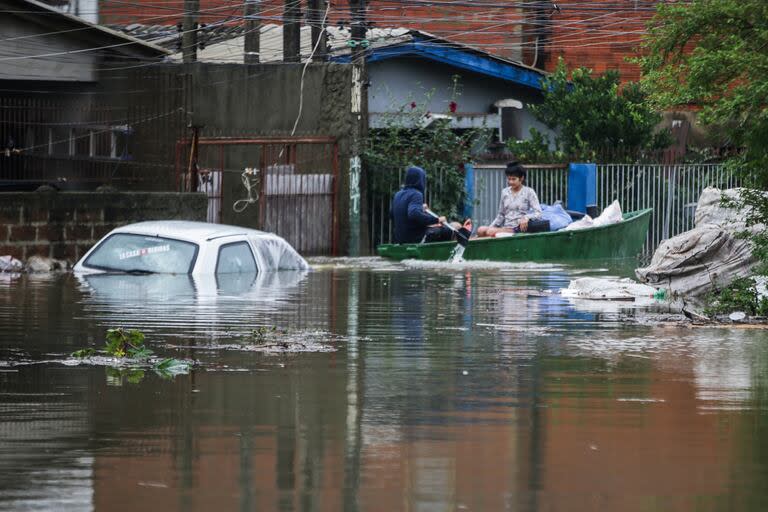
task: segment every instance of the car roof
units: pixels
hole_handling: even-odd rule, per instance
[[[199,243],[215,238],[239,235],[268,238],[275,237],[270,233],[243,227],[203,222],[172,220],[164,220],[162,221],[148,221],[130,224],[116,228],[112,233],[130,233],[180,239]]]

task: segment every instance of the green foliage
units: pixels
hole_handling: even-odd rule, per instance
[[[258,344],[264,344],[272,341],[276,335],[282,334],[276,326],[261,326],[256,329],[252,330],[251,335],[249,339],[250,342]]]
[[[740,153],[727,163],[739,172],[748,186],[761,191],[768,188],[768,82],[768,3],[763,0],[701,0],[696,2],[664,3],[659,5],[643,45],[646,56],[638,60],[643,70],[642,84],[655,105],[661,108],[695,105],[701,108],[700,120],[716,129],[729,145],[740,149]],[[768,202],[760,193],[746,193],[739,206],[747,207],[747,220],[751,225],[768,220]],[[768,260],[768,239],[764,233],[751,236],[764,263]]]
[[[120,368],[106,367],[106,373],[109,385],[117,386],[122,385],[123,381],[124,381],[130,384],[137,384],[142,381],[145,376],[145,371],[140,369],[130,368]]]
[[[145,336],[141,331],[134,329],[126,331],[120,327],[116,329],[108,329],[106,337],[106,344],[105,351],[111,356],[121,358],[125,357],[136,358],[146,358],[152,355],[152,351],[144,346]]]
[[[77,350],[71,353],[71,356],[77,358],[87,358],[92,356],[96,354],[96,350],[92,348],[87,348],[83,349]]]
[[[742,311],[751,316],[768,316],[768,298],[759,298],[755,285],[755,280],[751,278],[740,278],[731,283],[728,287],[711,292],[707,297],[708,304],[704,313],[710,316],[716,314],[727,314],[736,311]]]
[[[450,119],[444,114],[431,112],[426,108],[435,92],[426,93],[423,101],[414,101],[400,107],[395,114],[389,117],[385,128],[370,130],[362,155],[368,181],[367,186],[375,195],[389,195],[400,186],[405,171],[410,165],[424,168],[427,174],[431,209],[442,215],[456,216],[464,196],[464,164],[472,162],[473,147],[485,145],[490,136],[490,130],[482,129],[466,130],[460,133],[450,128]],[[455,110],[459,95],[458,77],[454,77],[453,97],[446,110]]]
[[[538,164],[559,163],[564,163],[567,159],[566,154],[560,150],[550,150],[550,142],[548,137],[536,129],[531,127],[530,132],[531,138],[527,140],[516,140],[508,139],[507,146],[511,152],[515,155],[516,159],[523,163],[534,163]]]
[[[127,330],[117,328],[107,330],[104,351],[102,352],[109,356],[120,359],[129,359],[137,362],[144,361],[151,364],[151,360],[153,353],[145,344],[145,335],[137,329]],[[107,376],[113,384],[118,385],[125,380],[129,383],[139,383],[144,377],[144,371],[140,368],[108,367]],[[187,373],[190,366],[185,362],[170,358],[156,361],[151,367],[159,375],[164,378],[171,378],[178,374]],[[72,352],[71,357],[84,358],[91,357],[100,353],[91,347]]]
[[[181,361],[171,358],[166,358],[156,363],[153,368],[156,374],[166,379],[170,379],[179,374],[186,374],[189,370],[189,365]]]
[[[592,161],[605,152],[614,152],[626,155],[638,155],[641,151],[663,149],[671,143],[669,131],[655,131],[661,119],[660,114],[651,109],[638,83],[628,83],[621,87],[618,71],[610,70],[599,76],[594,76],[590,70],[582,67],[573,70],[569,81],[567,67],[561,58],[554,72],[542,82],[544,93],[544,102],[529,107],[535,116],[549,127],[558,130],[559,138],[555,141],[559,155],[544,156],[535,152],[532,156],[551,160],[555,157]],[[519,154],[519,147],[513,140],[508,147],[523,161],[528,161],[528,155]],[[539,152],[543,149],[541,135],[531,131],[532,140]]]

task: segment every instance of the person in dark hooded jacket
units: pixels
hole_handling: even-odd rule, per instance
[[[422,168],[414,166],[407,169],[404,187],[397,192],[393,198],[390,210],[390,216],[394,224],[393,242],[398,244],[443,241],[452,240],[453,232],[442,224],[446,222],[445,216],[437,219],[425,211],[424,193],[426,186],[426,173]]]

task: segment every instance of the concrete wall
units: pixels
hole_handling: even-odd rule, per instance
[[[307,66],[302,89],[303,64],[267,64],[247,66],[234,64],[198,64],[187,67],[192,78],[193,95],[190,122],[200,128],[200,137],[252,137],[289,136],[298,117],[295,136],[329,136],[337,139],[339,146],[339,197],[337,202],[340,222],[340,240],[348,239],[348,228],[347,218],[349,161],[357,119],[351,112],[352,67],[344,64],[320,64]],[[241,213],[234,212],[232,206],[235,201],[244,197],[246,192],[241,183],[240,174],[245,167],[255,167],[259,165],[260,152],[253,146],[227,147],[224,153],[224,172],[221,222],[250,227],[259,227],[258,204],[251,205]],[[319,148],[322,154],[305,155],[297,167],[300,172],[330,172],[330,159],[326,148]],[[218,165],[219,156],[208,153],[206,163]],[[303,94],[302,108],[299,114],[299,98]]]
[[[96,83],[81,87],[57,85],[57,95],[36,95],[23,92],[35,88],[34,82],[19,82],[18,92],[0,94],[0,105],[7,106],[0,114],[0,135],[4,140],[11,134],[19,147],[38,146],[11,159],[0,159],[0,179],[33,179],[45,182],[65,176],[67,186],[88,190],[106,182],[121,190],[167,191],[177,189],[175,165],[177,141],[191,138],[190,126],[197,126],[201,137],[249,137],[289,136],[298,117],[295,136],[330,136],[337,139],[339,146],[338,162],[340,174],[338,207],[342,240],[347,238],[348,185],[347,178],[355,124],[360,121],[351,112],[352,66],[340,64],[320,64],[307,66],[302,89],[303,65],[224,65],[196,63],[191,65],[168,64],[132,69],[102,69]],[[105,126],[129,126],[127,158],[88,157],[86,142],[84,155],[81,148],[75,156],[67,154],[67,133],[55,132],[53,138],[66,140],[54,146],[54,154],[49,155],[47,145],[38,143],[48,137],[48,127],[74,122],[84,130],[103,131]],[[224,172],[221,222],[258,228],[258,205],[253,205],[240,214],[234,212],[231,205],[246,194],[239,178],[243,168],[259,166],[259,153],[252,147],[230,147],[223,152]],[[330,171],[330,164],[316,165],[317,160],[330,161],[324,154],[322,158],[304,157],[305,163],[311,161],[313,172]],[[203,166],[220,168],[221,157],[209,155]],[[299,99],[303,90],[303,104],[299,117]]]
[[[205,221],[208,199],[202,194],[146,193],[32,192],[28,193],[0,193],[0,255],[10,255],[23,261],[34,255],[64,259],[73,264],[97,241],[115,227],[144,220],[167,220],[172,219]]]

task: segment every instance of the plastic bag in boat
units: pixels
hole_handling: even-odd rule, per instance
[[[615,224],[622,221],[622,211],[618,200],[614,200],[613,203],[604,209],[602,213],[596,218],[595,218],[593,223],[594,227]]]
[[[588,228],[593,226],[594,222],[592,218],[588,215],[584,215],[582,218],[567,225],[563,230],[576,230]]]
[[[564,228],[572,222],[572,218],[570,216],[565,210],[560,203],[556,203],[550,206],[546,205],[542,205],[542,214],[541,218],[549,221],[550,225],[550,231],[556,231]]]

